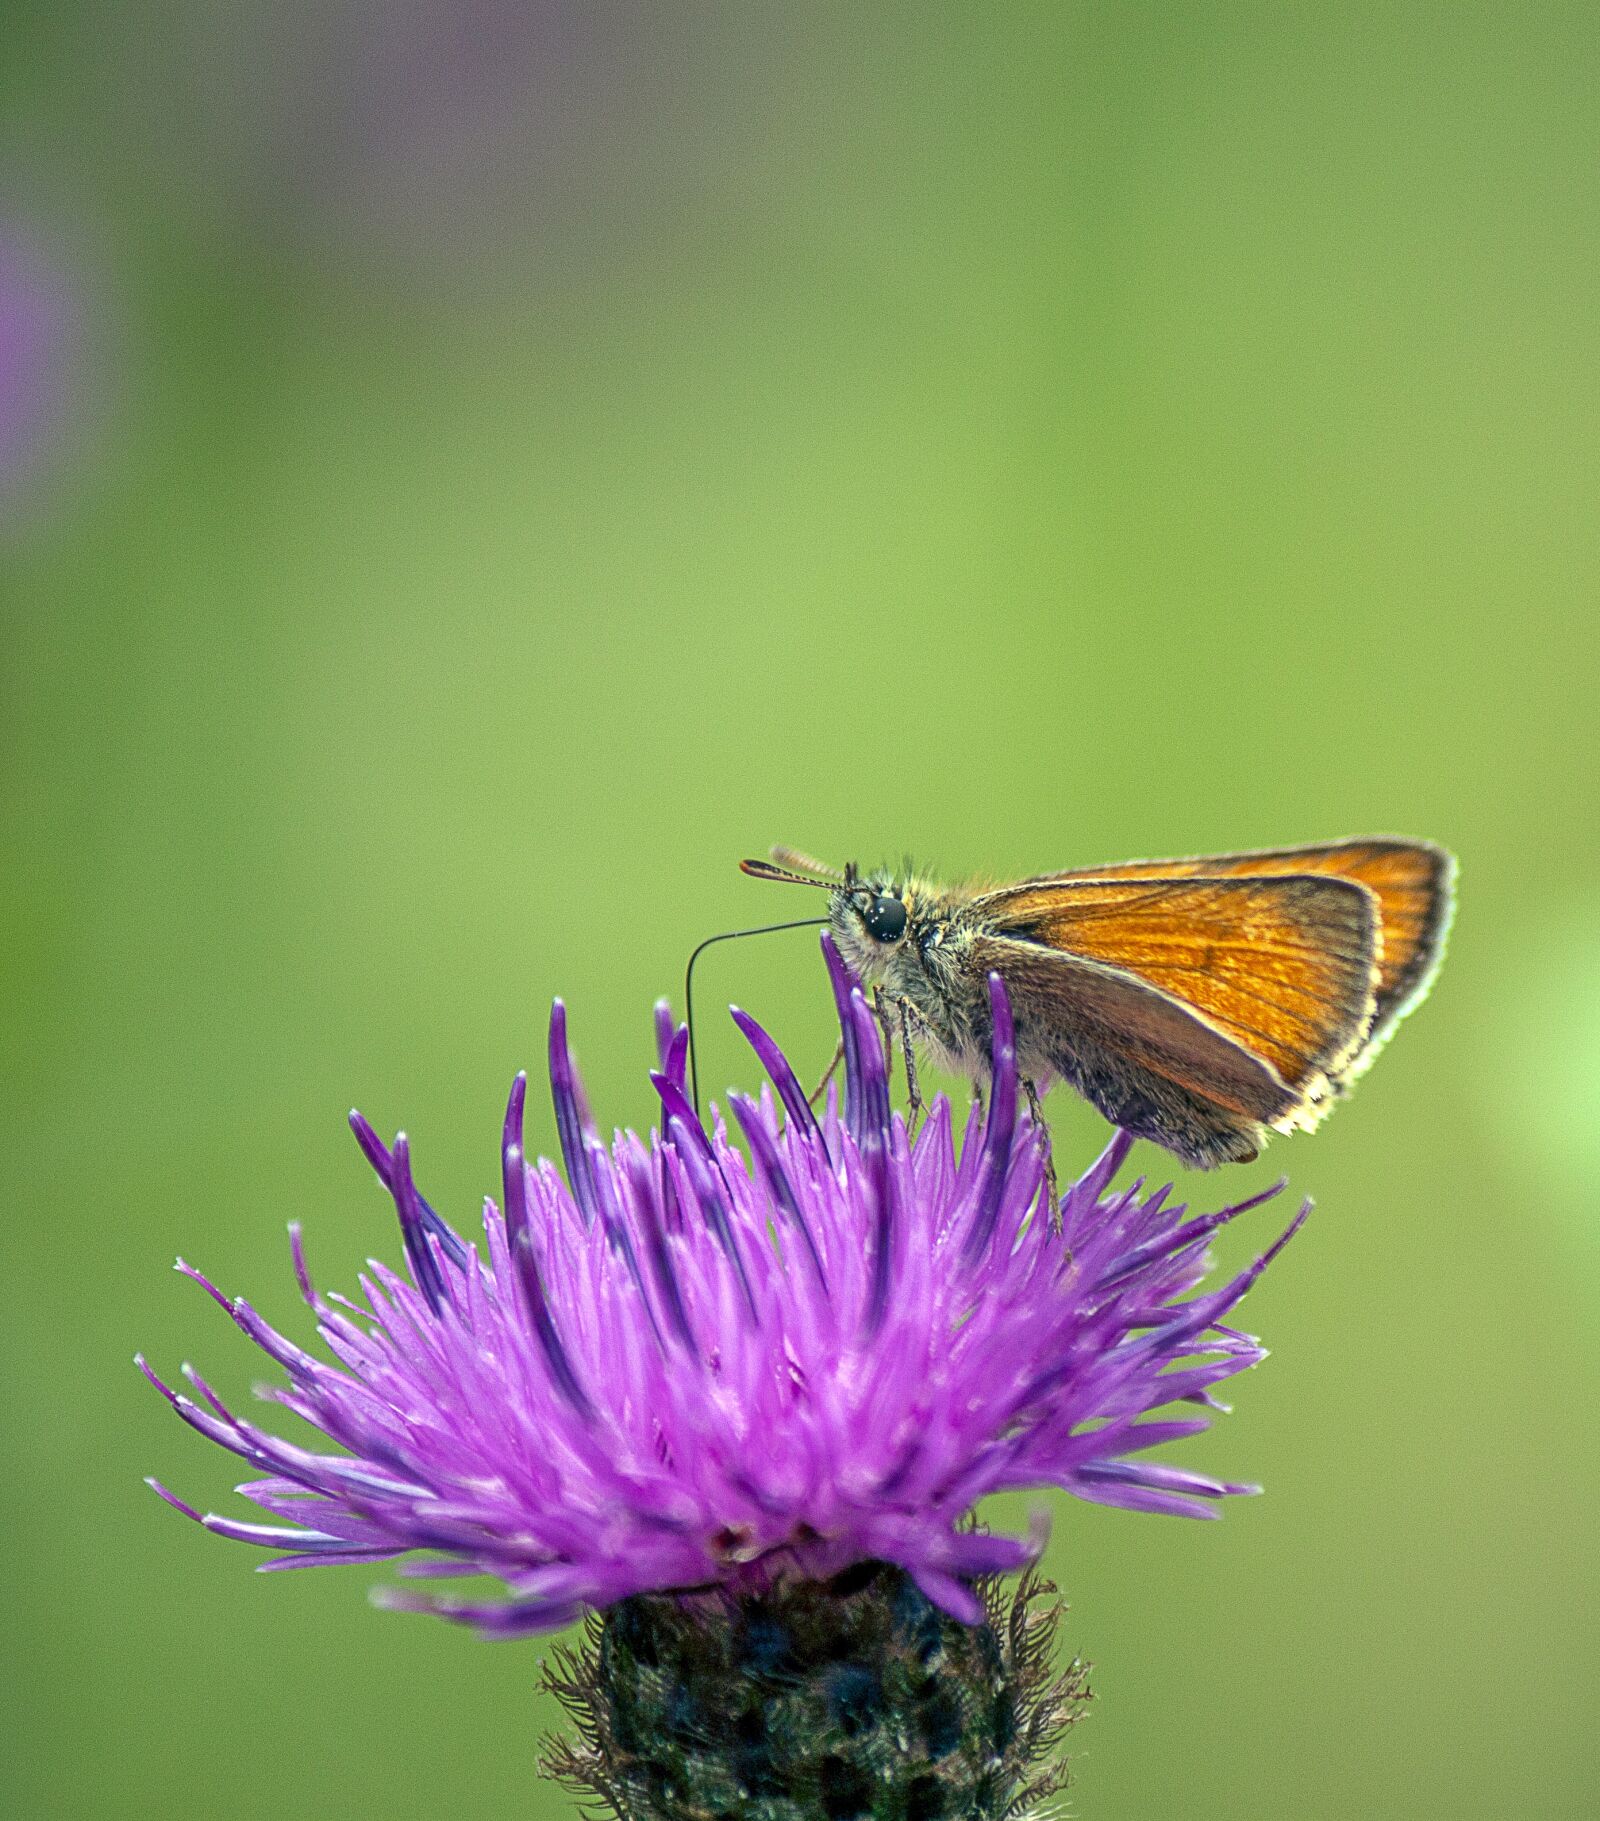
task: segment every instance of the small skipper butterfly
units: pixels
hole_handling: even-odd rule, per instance
[[[1452,913],[1455,862],[1444,849],[1423,841],[1376,836],[1274,850],[1110,865],[1041,876],[993,889],[940,886],[909,871],[838,872],[784,847],[741,866],[752,877],[823,887],[829,894],[828,922],[847,965],[879,998],[880,1015],[898,1022],[914,1112],[920,1105],[912,1056],[917,1044],[944,1068],[983,1084],[990,1056],[989,973],[1004,981],[1015,1017],[1018,1064],[1037,1115],[1037,1093],[1059,1076],[1114,1124],[1200,1167],[1252,1159],[1270,1131],[1313,1130],[1358,1078],[1433,981]]]

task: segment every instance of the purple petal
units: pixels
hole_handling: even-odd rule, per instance
[[[970,1264],[982,1256],[994,1235],[1016,1130],[1018,1085],[1013,1021],[1004,984],[997,972],[989,974],[988,985],[993,1034],[991,1091],[974,1215],[963,1250],[963,1260]]]
[[[554,1325],[545,1296],[530,1232],[524,1227],[511,1248],[511,1257],[529,1319],[549,1369],[553,1381],[575,1411],[586,1420],[593,1420],[593,1407],[577,1378]]]
[[[759,1107],[745,1096],[734,1094],[730,1097],[731,1107],[751,1149],[753,1159],[772,1192],[772,1196],[788,1221],[799,1233],[820,1283],[826,1288],[826,1273],[813,1235],[798,1202],[778,1154],[777,1147],[762,1118]]]
[[[797,1078],[778,1045],[754,1019],[737,1007],[730,1007],[732,1017],[751,1045],[778,1094],[793,1127],[807,1141],[821,1148],[823,1144],[821,1129]]]
[[[552,1003],[548,1044],[548,1069],[559,1141],[568,1181],[586,1225],[592,1225],[596,1215],[595,1193],[589,1176],[585,1133],[577,1078],[568,1047],[565,1006],[559,998]]]
[[[857,985],[844,962],[830,933],[825,930],[820,940],[832,987],[842,1037],[845,1086],[845,1127],[859,1143],[858,1123],[861,1110],[861,1061],[857,1028],[851,1011],[850,996]]]
[[[718,1179],[721,1167],[701,1127],[681,1089],[663,1075],[653,1074],[651,1080],[661,1099],[670,1134],[677,1136],[680,1156],[705,1219],[734,1268],[752,1320],[759,1317],[746,1266],[730,1221],[728,1206]]]
[[[389,1153],[370,1125],[358,1111],[352,1109],[348,1116],[348,1122],[361,1148],[385,1189],[393,1195],[393,1164]],[[465,1268],[468,1254],[466,1244],[420,1194],[413,1185],[413,1193],[427,1229],[437,1238],[453,1264],[458,1268]]]
[[[449,1300],[441,1272],[429,1244],[420,1204],[411,1175],[408,1140],[403,1132],[396,1139],[392,1156],[391,1187],[402,1231],[403,1240],[415,1285],[424,1294],[435,1316],[440,1315]]]
[[[661,998],[654,1004],[653,1011],[657,1066],[661,1073],[669,1073],[668,1060],[678,1027],[673,1016],[669,999]]]

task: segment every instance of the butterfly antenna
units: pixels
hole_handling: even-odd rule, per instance
[[[845,879],[843,874],[833,874],[823,877],[813,877],[784,865],[775,864],[771,861],[758,859],[747,859],[740,862],[740,870],[750,877],[781,882],[792,883],[833,890]]]
[[[693,1005],[693,979],[696,962],[706,949],[719,942],[804,927],[810,927],[827,924],[828,918],[818,917],[716,934],[699,943],[691,953],[687,963],[685,977],[685,1020],[688,1031],[688,1055],[692,1097],[697,1118],[700,1114]],[[763,872],[752,872],[752,877],[783,876],[774,870],[773,876]],[[749,873],[754,866],[766,863],[744,862],[744,869]],[[796,878],[793,882],[819,884],[825,882]]]

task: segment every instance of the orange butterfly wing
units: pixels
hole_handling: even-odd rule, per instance
[[[1308,875],[1244,877],[1110,877],[1097,874],[1033,881],[984,895],[971,910],[995,936],[1055,952],[1059,957],[1121,970],[1166,995],[1271,1069],[1303,1104],[1320,1098],[1366,1043],[1375,1010],[1378,901],[1369,887],[1349,879]],[[1180,1083],[1203,1094],[1207,1082],[1198,1078]]]
[[[1354,838],[1309,846],[1167,860],[1126,862],[1052,875],[1051,880],[1109,880],[1319,874],[1351,880],[1372,890],[1378,900],[1381,952],[1375,1016],[1367,1044],[1374,1044],[1426,992],[1440,961],[1453,909],[1455,861],[1446,850],[1427,842],[1391,837]]]

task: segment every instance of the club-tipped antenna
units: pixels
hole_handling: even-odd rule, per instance
[[[700,1113],[692,991],[693,975],[696,961],[707,948],[719,942],[798,928],[825,925],[829,919],[820,917],[797,920],[716,934],[698,944],[688,959],[685,976],[685,1020],[688,1031],[688,1056],[692,1097],[697,1118]],[[825,882],[798,878],[794,882],[817,884]],[[752,866],[766,863],[744,862],[744,870],[751,871]],[[769,874],[757,872],[751,876],[763,877]]]

